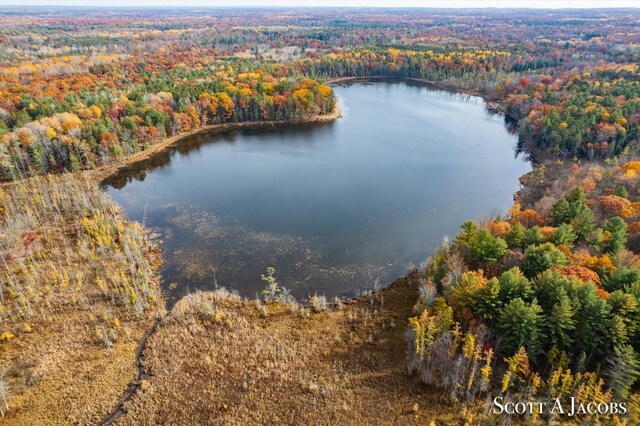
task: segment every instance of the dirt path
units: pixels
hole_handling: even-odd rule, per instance
[[[136,392],[139,388],[143,379],[145,378],[144,365],[144,350],[150,337],[155,333],[160,323],[166,316],[157,319],[152,326],[143,336],[140,340],[136,352],[136,368],[137,372],[134,381],[130,384],[122,398],[118,402],[113,410],[102,419],[99,423],[100,426],[107,425],[111,425],[123,412],[125,404],[132,399]]]

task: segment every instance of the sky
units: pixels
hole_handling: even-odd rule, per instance
[[[446,7],[467,8],[490,7],[552,8],[589,8],[612,7],[640,7],[640,0],[261,0],[105,0],[0,0],[0,9],[5,5],[18,5],[22,6],[39,5],[88,6],[130,6],[155,7],[159,6],[176,7],[191,7],[195,6],[206,7],[220,7],[277,6],[297,7],[304,6],[345,7]]]

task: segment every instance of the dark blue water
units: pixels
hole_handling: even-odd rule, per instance
[[[377,280],[382,286],[407,271],[407,263],[423,261],[441,242],[444,236],[455,234],[461,222],[502,213],[511,203],[514,192],[519,188],[518,177],[531,169],[527,161],[515,157],[516,137],[508,132],[502,116],[489,114],[480,98],[440,91],[419,84],[404,82],[373,82],[335,86],[344,117],[333,123],[328,123],[235,131],[221,136],[201,137],[181,143],[179,147],[111,178],[107,189],[113,198],[124,207],[127,215],[155,229],[161,236],[166,264],[162,271],[167,291],[176,297],[188,289],[227,286],[251,297],[264,286],[259,277],[269,265],[275,267],[280,282],[302,298],[313,294],[348,295],[373,286]]]

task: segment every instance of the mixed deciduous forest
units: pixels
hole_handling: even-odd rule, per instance
[[[640,11],[626,10],[250,9],[86,9],[9,7],[0,9],[0,390],[0,421],[9,424],[59,424],[132,423],[146,415],[150,422],[218,421],[224,423],[369,423],[378,420],[402,424],[546,422],[570,420],[557,414],[534,413],[514,418],[492,416],[489,399],[501,395],[505,401],[566,399],[629,404],[623,416],[585,413],[585,422],[640,424],[640,160]],[[273,269],[264,277],[268,290],[253,302],[223,290],[189,296],[165,313],[157,270],[161,257],[147,229],[123,218],[119,209],[96,185],[109,170],[197,130],[253,122],[295,122],[339,117],[332,80],[376,77],[414,79],[484,97],[488,108],[510,117],[518,137],[517,150],[535,161],[535,170],[524,177],[513,207],[502,216],[469,221],[427,261],[400,281],[355,301],[328,301],[319,295],[303,305],[281,292]],[[192,396],[186,382],[196,384],[207,396]],[[167,401],[181,402],[166,412]],[[254,343],[259,354],[244,350]],[[291,402],[303,394],[304,404]]]

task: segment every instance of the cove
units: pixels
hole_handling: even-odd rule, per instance
[[[530,163],[516,155],[517,136],[510,132],[503,116],[490,113],[481,98],[436,89],[422,83],[403,81],[363,81],[334,85],[344,117],[334,122],[246,128],[214,136],[199,135],[179,142],[174,148],[121,171],[104,181],[104,187],[131,219],[142,222],[159,234],[165,263],[160,272],[168,299],[180,297],[189,291],[225,286],[251,298],[265,287],[259,276],[272,265],[280,282],[299,298],[307,298],[317,292],[331,297],[357,295],[359,291],[386,284],[406,272],[409,261],[418,264],[436,249],[444,237],[455,235],[462,222],[503,213],[510,206],[521,175],[531,170]]]

